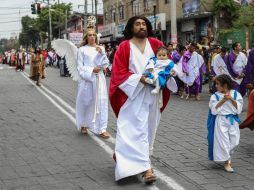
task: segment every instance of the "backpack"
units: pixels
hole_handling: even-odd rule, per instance
[[[208,133],[207,137],[208,143],[208,156],[209,160],[214,160],[213,155],[214,136],[214,129],[215,125],[216,115],[213,115],[211,111],[211,110],[210,108],[208,112],[207,127]],[[237,93],[235,89],[234,94],[234,99],[235,101],[237,97]],[[216,100],[219,101],[219,96],[215,93],[213,94],[216,96]]]

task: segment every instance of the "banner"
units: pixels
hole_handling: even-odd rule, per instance
[[[183,16],[186,17],[196,14],[200,11],[200,0],[183,0],[182,7],[183,12]]]
[[[147,18],[151,23],[154,31],[154,24],[156,19],[156,29],[162,30],[166,30],[166,14],[164,13],[159,13],[161,14],[156,14],[154,18],[154,16],[147,16]]]
[[[69,33],[69,40],[77,46],[79,46],[81,42],[83,37],[83,33]]]

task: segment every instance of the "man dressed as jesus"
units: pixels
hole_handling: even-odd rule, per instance
[[[176,84],[173,78],[170,78],[167,83],[167,87],[161,93],[153,95],[151,91],[154,87],[145,83],[145,78],[143,75],[146,65],[150,58],[155,56],[156,49],[164,45],[162,42],[152,37],[152,27],[147,18],[140,16],[134,16],[128,21],[124,31],[125,40],[119,46],[115,54],[112,70],[110,83],[109,96],[111,105],[117,117],[117,129],[115,153],[116,164],[115,175],[116,181],[129,176],[143,173],[143,178],[145,183],[149,184],[157,180],[153,172],[151,165],[150,157],[153,147],[156,131],[161,117],[161,113],[167,104],[170,96],[169,88],[173,91],[177,90]]]

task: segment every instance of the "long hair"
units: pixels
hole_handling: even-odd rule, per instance
[[[35,47],[34,52],[36,54],[41,54],[41,49],[39,47]],[[37,51],[37,49],[38,49],[38,50]]]
[[[96,40],[95,38],[96,44],[98,43],[98,39],[96,31],[96,29],[92,27],[88,27],[90,28],[87,28],[83,36],[83,37],[80,47],[84,46],[88,44],[88,38],[87,40],[88,34],[89,31],[94,31],[96,35]]]
[[[216,80],[222,85],[220,86],[224,86],[226,83],[228,90],[230,90],[234,89],[234,83],[230,76],[226,74],[220,74],[222,75],[218,75],[215,80]]]
[[[128,21],[123,32],[125,39],[131,39],[133,36],[133,30],[134,24],[136,20],[141,19],[145,21],[147,29],[147,33],[148,37],[149,37],[153,36],[152,27],[151,23],[150,22],[146,17],[140,16],[133,16],[135,17],[131,17]]]

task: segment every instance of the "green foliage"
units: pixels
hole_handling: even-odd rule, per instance
[[[19,41],[20,45],[26,46],[27,48],[30,43],[33,47],[34,46],[40,41],[39,31],[40,32],[38,27],[36,23],[36,19],[32,18],[28,16],[23,16],[21,20],[22,26],[22,31],[19,36]]]
[[[243,27],[250,28],[254,26],[254,6],[253,4],[251,5],[242,6],[239,11],[239,15],[237,19],[233,22],[234,26],[234,27],[239,28]]]
[[[51,16],[52,28],[56,27],[59,23],[64,23],[65,17],[65,12],[67,9],[67,14],[68,16],[70,11],[72,7],[72,6],[69,2],[69,4],[62,3],[60,4],[56,4],[51,6]],[[37,21],[37,25],[40,30],[41,31],[48,32],[49,30],[49,21],[48,14],[49,16],[48,10],[49,12],[48,7],[45,7],[41,9],[41,13],[38,16]]]
[[[19,44],[17,38],[11,38],[9,39],[0,39],[0,53],[6,51],[13,49],[17,49],[19,48]]]
[[[214,10],[215,12],[226,11],[229,15],[233,16],[237,15],[237,14],[239,7],[233,0],[214,0]]]
[[[229,23],[231,23],[238,17],[240,6],[232,0],[214,0],[214,12],[220,15],[222,14],[223,15],[223,19],[227,21]]]
[[[22,17],[22,31],[19,36],[19,43],[24,46],[27,47],[30,45],[34,46],[38,45],[41,40],[45,40],[47,38],[47,34],[49,30],[49,12],[48,7],[42,7],[40,13],[37,18],[32,18],[28,16]],[[58,25],[62,23],[64,23],[65,17],[65,12],[67,9],[67,14],[68,16],[72,8],[72,4],[71,3],[67,4],[63,3],[57,4],[57,3],[51,6],[51,17],[52,29]]]

